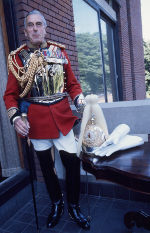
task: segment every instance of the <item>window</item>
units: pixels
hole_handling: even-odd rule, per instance
[[[73,0],[73,4],[75,23],[75,29],[77,45],[78,57],[80,76],[80,80],[82,89],[85,96],[89,94],[96,94],[99,98],[99,102],[109,102],[118,101],[117,76],[116,71],[116,67],[114,49],[113,32],[113,28],[105,19],[100,17],[100,8],[99,10],[92,7],[83,0]]]

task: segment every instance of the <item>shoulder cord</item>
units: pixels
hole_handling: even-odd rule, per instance
[[[40,65],[42,69],[44,59],[44,55],[38,50],[35,51],[32,55],[30,59],[29,59],[24,67],[20,67],[17,62],[15,57],[16,53],[22,49],[25,45],[24,45],[19,48],[11,53],[8,57],[8,69],[11,70],[11,71],[18,81],[21,87],[24,88],[25,83],[26,85],[26,86],[24,90],[19,96],[21,98],[22,98],[28,94],[32,87],[33,86],[35,73],[37,69]],[[15,69],[16,67],[18,71],[18,74]],[[27,68],[27,72],[26,70]]]

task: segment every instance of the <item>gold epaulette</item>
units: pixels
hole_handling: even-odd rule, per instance
[[[65,45],[59,44],[55,42],[49,41],[46,42],[51,45],[52,44],[58,46],[60,48],[65,49]]]
[[[16,55],[16,53],[20,51],[25,47],[26,47],[26,44],[21,45],[19,48],[15,49],[17,50],[11,51],[11,52],[8,56],[7,65],[7,69],[9,72],[10,66],[11,63],[12,65],[12,57]]]
[[[28,45],[24,44],[22,45],[18,48],[10,53],[11,56],[12,54],[12,56],[16,54],[16,53],[20,51],[25,47]]]

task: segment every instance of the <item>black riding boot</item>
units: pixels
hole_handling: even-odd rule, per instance
[[[76,205],[68,204],[68,210],[70,217],[76,221],[79,227],[84,228],[82,229],[89,230],[90,228],[90,224],[86,217],[81,213],[79,205]]]
[[[47,227],[51,227],[55,226],[58,222],[60,217],[63,213],[64,207],[62,199],[62,195],[60,186],[56,171],[55,166],[55,162],[50,149],[43,151],[36,151],[40,164],[43,175],[48,192],[52,202],[52,211],[49,216],[47,220]]]
[[[52,205],[52,211],[48,217],[47,222],[47,228],[52,227],[54,227],[59,222],[59,218],[60,218],[64,211],[64,204],[62,199],[61,199],[57,202],[53,202]]]
[[[78,204],[79,202],[80,184],[80,159],[76,156],[75,152],[74,154],[68,153],[64,151],[59,151],[62,162],[66,170],[66,190],[68,207],[68,211],[71,218],[75,220],[80,227],[84,229],[90,229],[90,225],[88,220],[87,219],[81,212]]]

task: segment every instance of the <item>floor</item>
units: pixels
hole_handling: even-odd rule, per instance
[[[36,199],[40,232],[41,233],[59,233],[57,232],[64,233],[82,233],[86,232],[93,233],[127,233],[131,232],[125,227],[123,219],[124,219],[124,214],[129,211],[137,211],[142,210],[146,212],[146,213],[150,215],[150,204],[143,203],[139,202],[132,202],[115,199],[98,197],[94,196],[90,196],[89,203],[90,201],[91,224],[90,222],[91,227],[89,231],[79,228],[78,226],[68,215],[66,201],[65,202],[65,209],[64,213],[59,222],[58,225],[51,229],[47,229],[45,225],[46,225],[46,220],[51,210],[51,204],[48,196],[46,195],[37,195]],[[28,203],[10,219],[0,228],[0,233],[37,233],[36,223],[35,218],[33,204],[32,200]],[[87,199],[87,195],[80,195],[80,201],[81,211],[88,217]],[[138,228],[135,225],[132,229],[132,233],[144,232],[142,233],[150,232],[143,228]],[[64,200],[66,200],[66,196],[64,193]]]

